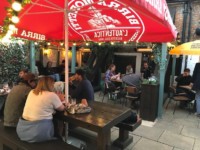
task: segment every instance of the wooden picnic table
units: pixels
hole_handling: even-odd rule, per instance
[[[131,109],[125,107],[108,104],[99,102],[93,102],[88,105],[92,108],[92,109],[90,113],[84,114],[70,114],[67,112],[57,113],[55,116],[56,118],[83,128],[96,132],[98,134],[96,139],[97,143],[97,149],[100,150],[107,150],[111,149],[111,128],[119,123],[131,115]]]

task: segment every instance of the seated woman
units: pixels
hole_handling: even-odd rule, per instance
[[[60,81],[60,75],[59,74],[54,72],[52,68],[52,62],[50,61],[48,61],[45,69],[45,75],[47,75],[53,78],[55,82],[56,81]]]
[[[19,121],[17,127],[17,133],[19,137],[22,141],[33,142],[38,142],[50,140],[54,139],[54,125],[52,120],[53,116],[52,116],[55,111],[55,110],[62,111],[63,111],[65,107],[62,103],[59,97],[53,92],[52,92],[54,88],[54,80],[50,77],[41,77],[39,81],[37,87],[29,93],[24,109],[22,116],[22,117]]]
[[[111,80],[119,79],[120,77],[120,73],[116,74],[115,75],[116,66],[113,64],[111,64],[108,69],[105,73],[105,82],[111,82]]]

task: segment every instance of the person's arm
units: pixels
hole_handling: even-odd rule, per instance
[[[182,74],[178,76],[175,80],[176,82],[180,82],[180,81],[183,76]]]
[[[55,109],[59,111],[64,111],[65,110],[65,106],[63,104],[59,107]]]
[[[71,97],[74,98],[78,98],[79,94],[80,95],[83,88],[82,85],[82,83],[79,83],[79,84],[73,92],[72,90],[72,94]]]
[[[110,71],[108,69],[105,73],[105,80],[106,82],[110,81]]]

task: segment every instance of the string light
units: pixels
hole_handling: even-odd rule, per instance
[[[17,23],[19,22],[19,17],[17,16],[12,16],[11,19],[12,22],[16,24]]]
[[[13,24],[17,24],[20,21],[18,16],[18,12],[22,10],[22,7],[26,5],[27,4],[31,3],[31,0],[8,0],[8,3],[10,3],[11,7],[10,7],[6,9],[7,11],[7,16],[4,20],[4,24],[3,28],[0,28],[1,31],[2,29],[2,32],[0,36],[0,38],[4,38],[6,36],[10,38],[12,34],[9,30],[13,31],[16,30],[15,25]]]
[[[11,24],[8,26],[9,30],[14,31],[15,29],[15,25],[13,24]]]
[[[21,11],[22,7],[21,3],[17,2],[19,1],[14,1],[16,2],[13,2],[12,6],[13,10],[17,11],[17,12]]]

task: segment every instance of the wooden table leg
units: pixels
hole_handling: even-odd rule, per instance
[[[107,130],[109,131],[103,131],[102,133],[102,131],[98,133],[97,142],[97,149],[100,150],[110,150],[111,148],[111,130]]]

